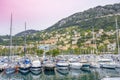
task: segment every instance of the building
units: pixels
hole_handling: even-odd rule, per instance
[[[56,46],[54,45],[47,44],[43,45],[40,45],[38,48],[45,51],[48,51],[56,48]]]
[[[51,39],[40,41],[40,44],[50,44],[55,45],[57,43],[58,39],[56,38],[51,38]]]
[[[108,52],[109,51],[114,51],[116,48],[116,43],[111,43],[107,45]]]

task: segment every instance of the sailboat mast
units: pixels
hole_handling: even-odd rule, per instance
[[[93,29],[92,32],[93,30],[93,44],[94,44],[94,25],[92,29]],[[93,49],[93,55],[94,53],[94,47]]]
[[[10,55],[8,56],[11,56],[12,50],[12,15],[11,13],[10,25]]]
[[[119,36],[118,27],[117,18],[115,18],[116,26],[116,30],[117,42],[118,53],[119,55]]]
[[[25,24],[25,30],[24,37],[25,35],[24,44],[24,55],[25,57],[26,49],[26,21]]]

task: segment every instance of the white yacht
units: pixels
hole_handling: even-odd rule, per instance
[[[69,63],[68,62],[64,60],[61,60],[57,62],[56,65],[58,69],[68,69],[69,65]]]
[[[37,60],[34,60],[31,62],[31,66],[30,71],[35,74],[38,74],[42,71],[41,68],[42,67],[41,62],[38,58]]]
[[[90,67],[93,68],[100,68],[100,64],[98,62],[98,56],[93,56],[93,58],[91,58],[90,63]]]
[[[96,61],[92,62],[90,64],[91,69],[92,68],[100,68],[100,64]]]
[[[117,64],[111,59],[99,59],[98,62],[99,63],[101,68],[102,68],[115,69]]]
[[[23,60],[19,62],[19,71],[22,73],[28,73],[31,66],[31,61],[27,58],[23,58],[25,59],[21,59]]]
[[[47,61],[43,61],[43,66],[44,70],[54,70],[55,66],[55,62],[54,64],[53,60],[49,60],[49,58]]]
[[[79,69],[83,66],[82,65],[81,63],[76,60],[78,59],[72,58],[69,60],[69,67],[72,69]]]

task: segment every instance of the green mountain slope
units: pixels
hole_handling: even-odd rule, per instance
[[[93,26],[97,28],[101,28],[106,29],[113,28],[114,30],[114,22],[115,22],[114,18],[116,14],[117,16],[120,17],[119,15],[120,15],[120,3],[117,4],[111,5],[102,6],[98,6],[94,8],[91,8],[83,12],[76,13],[70,16],[59,21],[55,24],[47,29],[48,31],[57,29],[62,28],[64,28],[72,26],[79,26],[81,28],[87,29],[92,27]],[[119,18],[118,19],[118,23],[120,20],[120,18]],[[119,22],[118,24],[120,24]]]

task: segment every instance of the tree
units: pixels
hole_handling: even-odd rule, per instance
[[[42,55],[44,51],[39,49],[36,50],[38,56],[41,56]]]
[[[83,38],[79,38],[81,39],[78,39],[77,44],[79,47],[83,46],[85,41]]]
[[[74,53],[78,55],[79,53],[80,55],[80,49],[79,48],[75,48],[74,51]]]
[[[55,49],[51,50],[47,52],[46,51],[46,55],[52,55],[54,57],[60,54],[60,51],[58,49]]]
[[[58,55],[59,55],[60,51],[57,49],[53,49],[52,52],[52,56],[54,57]]]

